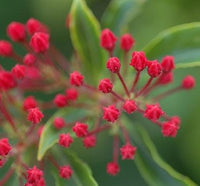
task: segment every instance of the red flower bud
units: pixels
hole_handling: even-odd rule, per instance
[[[171,136],[172,137],[176,137],[177,131],[179,127],[174,123],[169,121],[170,122],[164,122],[162,126],[162,132],[163,136],[167,137]]]
[[[65,125],[65,120],[61,117],[56,117],[55,119],[54,117],[53,124],[56,129],[60,129],[64,127]]]
[[[120,170],[119,165],[117,163],[113,162],[109,162],[107,165],[107,168],[106,169],[108,174],[112,175],[113,177],[114,175],[115,177],[116,173],[117,175]]]
[[[70,74],[70,83],[71,85],[80,86],[82,85],[84,80],[84,76],[78,72],[76,71],[74,71],[74,72]]]
[[[134,44],[135,41],[134,41],[133,37],[129,34],[125,34],[121,36],[120,45],[121,49],[127,52],[131,49]]]
[[[103,117],[103,119],[108,121],[109,122],[115,122],[118,118],[120,114],[119,110],[113,105],[109,105],[111,106],[105,107],[103,108],[104,112]]]
[[[162,84],[163,85],[171,83],[173,80],[173,73],[171,72],[166,72],[168,73],[163,73],[159,78],[159,84]]]
[[[157,77],[161,74],[162,70],[162,68],[160,64],[157,60],[153,60],[155,61],[149,61],[148,63],[148,67],[147,71],[150,77],[151,76],[153,78]]]
[[[95,146],[96,144],[96,136],[94,135],[90,135],[92,136],[88,136],[83,139],[83,144],[85,148],[90,148]]]
[[[120,60],[116,57],[112,57],[108,59],[107,64],[106,63],[107,69],[108,69],[113,73],[118,73],[120,71],[121,63],[120,65]]]
[[[180,127],[181,120],[180,119],[178,116],[174,116],[170,118],[170,121],[176,125],[178,127]]]
[[[30,35],[32,35],[37,32],[41,32],[48,33],[48,30],[46,26],[44,25],[39,21],[33,18],[31,18],[27,21],[26,26],[27,30]]]
[[[36,107],[36,108],[29,109],[28,112],[28,119],[27,117],[28,121],[30,121],[34,124],[38,124],[44,116],[40,110]]]
[[[162,68],[162,69],[164,72],[168,72],[172,71],[175,67],[174,62],[174,57],[172,56],[165,56],[162,60],[161,64]]]
[[[66,96],[67,100],[74,101],[76,101],[78,97],[78,91],[76,89],[72,88],[68,89],[67,89],[65,93],[66,93]]]
[[[133,100],[126,100],[123,106],[123,108],[127,113],[131,114],[132,113],[137,109],[136,104]]]
[[[12,40],[18,42],[24,41],[26,38],[25,26],[22,24],[18,22],[12,22],[8,25],[7,30],[7,34],[10,38]]]
[[[0,89],[7,90],[15,87],[16,85],[16,83],[12,73],[5,71],[0,71]]]
[[[59,173],[60,177],[65,178],[63,179],[68,179],[72,176],[73,172],[70,166],[68,164],[67,166],[63,166],[59,168]]]
[[[61,94],[57,94],[54,99],[53,101],[56,106],[59,107],[64,107],[68,104],[66,96]]]
[[[147,64],[147,60],[145,56],[145,53],[141,51],[138,52],[136,51],[132,53],[132,57],[131,61],[129,65],[133,67],[135,67],[133,68],[137,71],[141,71],[145,69],[143,68],[145,68]]]
[[[69,135],[71,134],[66,133],[68,134],[60,134],[59,139],[59,143],[58,141],[59,145],[60,145],[66,148],[68,148],[71,144],[73,142],[73,138]]]
[[[41,53],[39,52],[43,53],[47,51],[49,47],[49,34],[40,32],[36,32],[31,38],[30,43],[30,45],[32,48],[36,53]]]
[[[0,41],[0,55],[3,57],[10,57],[13,53],[13,49],[11,43],[7,41],[1,40]]]
[[[18,79],[23,79],[25,76],[25,71],[26,69],[24,65],[22,65],[16,64],[12,69],[12,74]]]
[[[26,54],[23,59],[23,63],[27,65],[27,66],[31,66],[35,63],[36,59],[36,57],[32,54]]]
[[[113,51],[114,47],[115,49],[115,44],[117,39],[115,35],[108,29],[104,29],[101,33],[100,39],[101,43],[100,42],[101,46],[102,47],[106,50],[110,52]]]
[[[146,109],[144,115],[144,117],[148,118],[150,120],[155,121],[159,119],[164,113],[160,107],[158,103],[154,105],[146,105]]]
[[[73,132],[75,133],[77,137],[83,137],[87,135],[88,131],[88,125],[84,124],[85,123],[76,122],[75,126],[72,128]]]
[[[120,148],[121,154],[123,160],[126,159],[134,159],[135,152],[137,148],[133,146],[132,146],[128,141],[125,145]]]
[[[101,80],[100,81],[98,88],[98,89],[104,93],[110,93],[112,90],[113,85],[112,84],[110,80],[106,78]]]
[[[0,156],[5,156],[10,152],[11,148],[11,147],[8,141],[8,138],[3,138],[1,139],[0,140]]]
[[[193,76],[189,75],[185,77],[182,81],[182,88],[187,89],[192,89],[195,85],[195,80]]]
[[[42,178],[43,180],[43,172],[35,166],[34,167],[27,170],[27,179],[28,183],[34,183],[32,184],[37,183],[38,183],[38,180],[39,182]]]
[[[24,100],[23,104],[23,108],[26,112],[27,111],[30,109],[37,107],[37,103],[34,97],[33,96],[29,96]]]

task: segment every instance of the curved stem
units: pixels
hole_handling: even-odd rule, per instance
[[[153,79],[153,77],[150,77],[149,79],[142,89],[137,93],[136,97],[140,96],[146,89],[151,83]]]
[[[140,75],[141,72],[140,71],[136,71],[138,72],[136,73],[134,81],[132,86],[130,90],[130,92],[134,92],[136,86],[138,82]]]
[[[117,74],[121,82],[126,93],[129,98],[130,96],[130,94],[124,81],[123,78],[119,72]]]

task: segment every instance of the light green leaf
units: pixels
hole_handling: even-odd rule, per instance
[[[95,84],[97,83],[98,77],[101,71],[104,67],[106,60],[105,56],[105,52],[103,50],[100,46],[100,31],[101,31],[99,23],[91,11],[87,6],[84,0],[74,0],[72,6],[70,13],[71,20],[70,23],[70,33],[72,41],[74,47],[81,59],[81,67],[86,78],[88,83],[89,82]]]
[[[55,113],[53,117],[50,118],[45,125],[41,137],[40,136],[39,147],[37,157],[38,160],[40,161],[43,157],[48,149],[49,149],[55,144],[56,144],[60,133],[62,133],[64,129],[63,130],[59,130],[55,129],[52,123],[53,123],[53,121],[54,117],[64,117],[66,122],[74,122],[79,120],[85,117],[87,112],[86,111],[82,109],[70,108],[65,108]]]
[[[58,172],[57,170],[53,172],[53,175],[55,179],[56,185],[57,186],[63,186],[67,185],[72,186],[98,186],[98,185],[94,178],[90,169],[86,163],[85,163],[75,155],[76,154],[72,152],[68,149],[63,151],[60,153],[56,153],[58,152],[54,151],[54,155],[59,159],[63,161],[63,164],[67,162],[72,167],[73,171],[72,178],[68,179],[70,180],[65,180],[59,177]]]
[[[185,24],[173,27],[161,33],[147,45],[144,49],[145,52],[148,58],[152,60],[153,59],[161,59],[163,56],[168,55],[172,55],[175,57],[175,61],[177,65],[177,69],[182,68],[186,68],[199,67],[200,65],[199,58],[200,60],[200,23],[196,22],[198,23],[193,23]]]
[[[141,174],[149,185],[153,185],[166,186],[168,185],[173,186],[196,186],[196,184],[189,178],[181,174],[175,170],[162,159],[159,155],[154,144],[153,143],[144,128],[142,128],[139,124],[135,123],[131,123],[130,117],[129,119],[126,119],[126,127],[127,127],[132,139],[137,147],[137,152],[134,160]]]
[[[116,35],[121,34],[125,29],[125,32],[129,24],[136,16],[138,14],[141,7],[146,1],[147,0],[112,0],[109,5],[102,17],[102,24],[104,28],[110,28]]]

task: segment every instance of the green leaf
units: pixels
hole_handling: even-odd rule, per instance
[[[116,35],[120,34],[126,30],[129,24],[136,16],[138,14],[141,7],[146,1],[147,0],[112,0],[109,5],[102,17],[102,24],[104,28],[110,28]]]
[[[66,164],[66,161],[72,167],[73,171],[72,178],[68,179],[70,180],[65,180],[59,177],[58,172],[57,170],[53,172],[53,175],[55,179],[56,185],[57,186],[63,186],[67,185],[72,186],[98,186],[98,185],[94,178],[90,169],[86,163],[85,163],[80,159],[71,151],[68,149],[61,152],[62,153],[54,151],[54,155],[59,159],[64,161],[62,162]]]
[[[169,185],[174,186],[196,186],[196,184],[189,178],[181,174],[175,170],[162,159],[159,155],[154,144],[153,143],[144,128],[142,128],[140,124],[135,123],[131,123],[130,117],[129,119],[126,119],[126,127],[127,127],[132,139],[137,147],[137,152],[134,160],[141,174],[149,185],[154,185],[165,186]]]
[[[81,67],[87,80],[87,82],[95,84],[97,83],[98,77],[101,71],[104,67],[106,60],[105,56],[105,52],[103,50],[100,46],[100,31],[101,31],[99,23],[91,11],[87,6],[84,0],[74,0],[72,6],[70,13],[71,20],[70,25],[70,33],[73,45],[78,54],[81,59]]]
[[[38,153],[37,155],[37,159],[40,161],[43,157],[48,149],[50,149],[55,143],[56,145],[59,135],[59,134],[63,132],[63,130],[59,130],[55,129],[52,123],[53,123],[53,119],[56,117],[64,117],[66,122],[74,122],[79,120],[85,117],[87,112],[86,111],[82,109],[72,108],[65,108],[55,113],[54,116],[49,119],[45,125],[44,129],[40,138],[39,145]]]
[[[185,24],[173,27],[161,33],[147,45],[144,49],[144,50],[146,54],[149,59],[161,59],[163,56],[168,55],[174,55],[177,66],[177,69],[182,68],[186,68],[199,67],[200,65],[199,58],[200,60],[200,23],[188,23],[190,24]]]

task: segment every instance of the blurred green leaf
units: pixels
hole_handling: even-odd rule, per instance
[[[146,1],[147,0],[112,0],[103,15],[102,20],[102,24],[104,28],[110,28],[114,33],[118,35],[127,30],[127,28],[129,24],[136,16],[138,14],[141,7]]]
[[[40,138],[39,145],[39,147],[37,157],[38,160],[41,160],[45,154],[47,150],[51,148],[55,143],[56,145],[59,135],[59,134],[63,132],[63,130],[67,130],[66,129],[58,130],[54,128],[53,123],[53,119],[56,117],[64,117],[66,122],[74,122],[79,120],[85,117],[87,112],[86,111],[82,109],[72,108],[65,108],[57,112],[49,119],[45,125],[44,129]]]
[[[173,55],[177,64],[178,68],[189,67],[194,67],[199,66],[200,52],[200,23],[188,23],[190,24],[185,24],[173,27],[161,33],[147,45],[144,49],[144,50],[146,54],[149,59],[161,59],[163,56],[168,55]],[[187,63],[186,67],[183,63]]]
[[[195,186],[196,184],[189,178],[181,174],[176,171],[161,158],[158,153],[155,146],[148,135],[144,128],[142,128],[139,124],[131,122],[131,118],[127,119],[126,120],[126,127],[127,127],[132,139],[137,147],[137,152],[134,160],[141,174],[149,185],[153,185],[166,186],[168,185],[173,186]]]
[[[81,67],[86,78],[88,83],[96,84],[101,71],[103,68],[106,61],[105,57],[105,53],[101,47],[100,46],[100,39],[99,41],[100,33],[100,26],[98,21],[95,17],[91,11],[87,6],[84,0],[74,0],[72,6],[70,13],[70,33],[73,45],[79,56],[81,60]]]
[[[56,185],[57,186],[63,186],[67,185],[72,186],[98,186],[98,185],[94,178],[90,169],[87,164],[80,159],[72,152],[68,149],[63,151],[58,153],[59,152],[54,151],[54,154],[57,159],[62,160],[66,165],[66,161],[72,167],[73,171],[72,178],[71,178],[68,180],[60,178],[58,174],[58,170],[54,168],[53,171],[53,175],[55,179]]]

